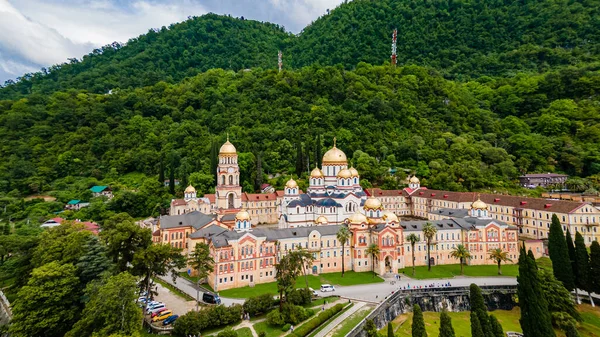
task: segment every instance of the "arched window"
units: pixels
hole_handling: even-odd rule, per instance
[[[225,183],[225,175],[222,175],[221,178],[221,184],[224,185]]]
[[[358,180],[355,176],[354,180],[354,184],[357,184],[358,182]]]
[[[229,177],[229,185],[233,185],[233,177],[231,174]]]

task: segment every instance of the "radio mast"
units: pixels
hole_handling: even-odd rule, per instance
[[[397,39],[397,29],[394,29],[392,37],[392,45],[391,64],[394,68],[395,67],[397,62],[397,47],[396,43]]]

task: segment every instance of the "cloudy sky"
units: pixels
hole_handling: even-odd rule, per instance
[[[145,33],[149,29],[184,20],[189,16],[198,16],[210,12],[276,23],[285,26],[287,30],[296,33],[328,10],[335,8],[343,0],[0,0],[0,84],[9,79],[13,79],[25,73],[37,71],[42,67],[64,62],[69,58],[80,58],[94,48],[114,42],[125,42],[130,38]]]

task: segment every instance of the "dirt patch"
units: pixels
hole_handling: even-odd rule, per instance
[[[45,202],[51,202],[56,200],[56,198],[51,196],[43,195],[32,195],[25,198],[23,199],[26,200],[26,201],[35,199],[40,198],[44,199]]]
[[[195,310],[195,301],[187,301],[179,296],[174,294],[168,289],[164,287],[160,284],[156,284],[158,292],[158,294],[155,298],[156,301],[164,302],[167,308],[172,310],[174,314],[180,315],[180,316],[188,312],[188,311]]]

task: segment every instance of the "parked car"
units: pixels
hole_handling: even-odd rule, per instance
[[[147,314],[151,314],[160,310],[166,307],[167,306],[163,303],[156,306],[152,307],[151,308],[147,310]]]
[[[311,296],[313,297],[317,297],[319,296],[318,292],[316,292],[313,288],[309,288],[310,293],[311,291]]]
[[[172,310],[167,310],[160,313],[160,314],[152,318],[152,322],[154,322],[161,321],[166,319],[172,315],[173,315]]]
[[[163,321],[163,325],[165,325],[165,326],[170,324],[174,322],[179,316],[177,315],[171,315],[171,316],[167,318]]]
[[[330,292],[335,291],[335,287],[331,285],[327,284],[323,284],[320,289],[322,293],[323,292]]]
[[[150,301],[146,306],[147,309],[159,304],[163,304],[162,302],[156,301]]]
[[[207,303],[212,304],[221,304],[221,300],[217,294],[206,292],[207,293],[203,293],[203,295],[202,300]]]
[[[163,308],[157,311],[152,313],[151,316],[152,318],[158,315],[163,312],[169,310],[166,308],[167,307]]]

